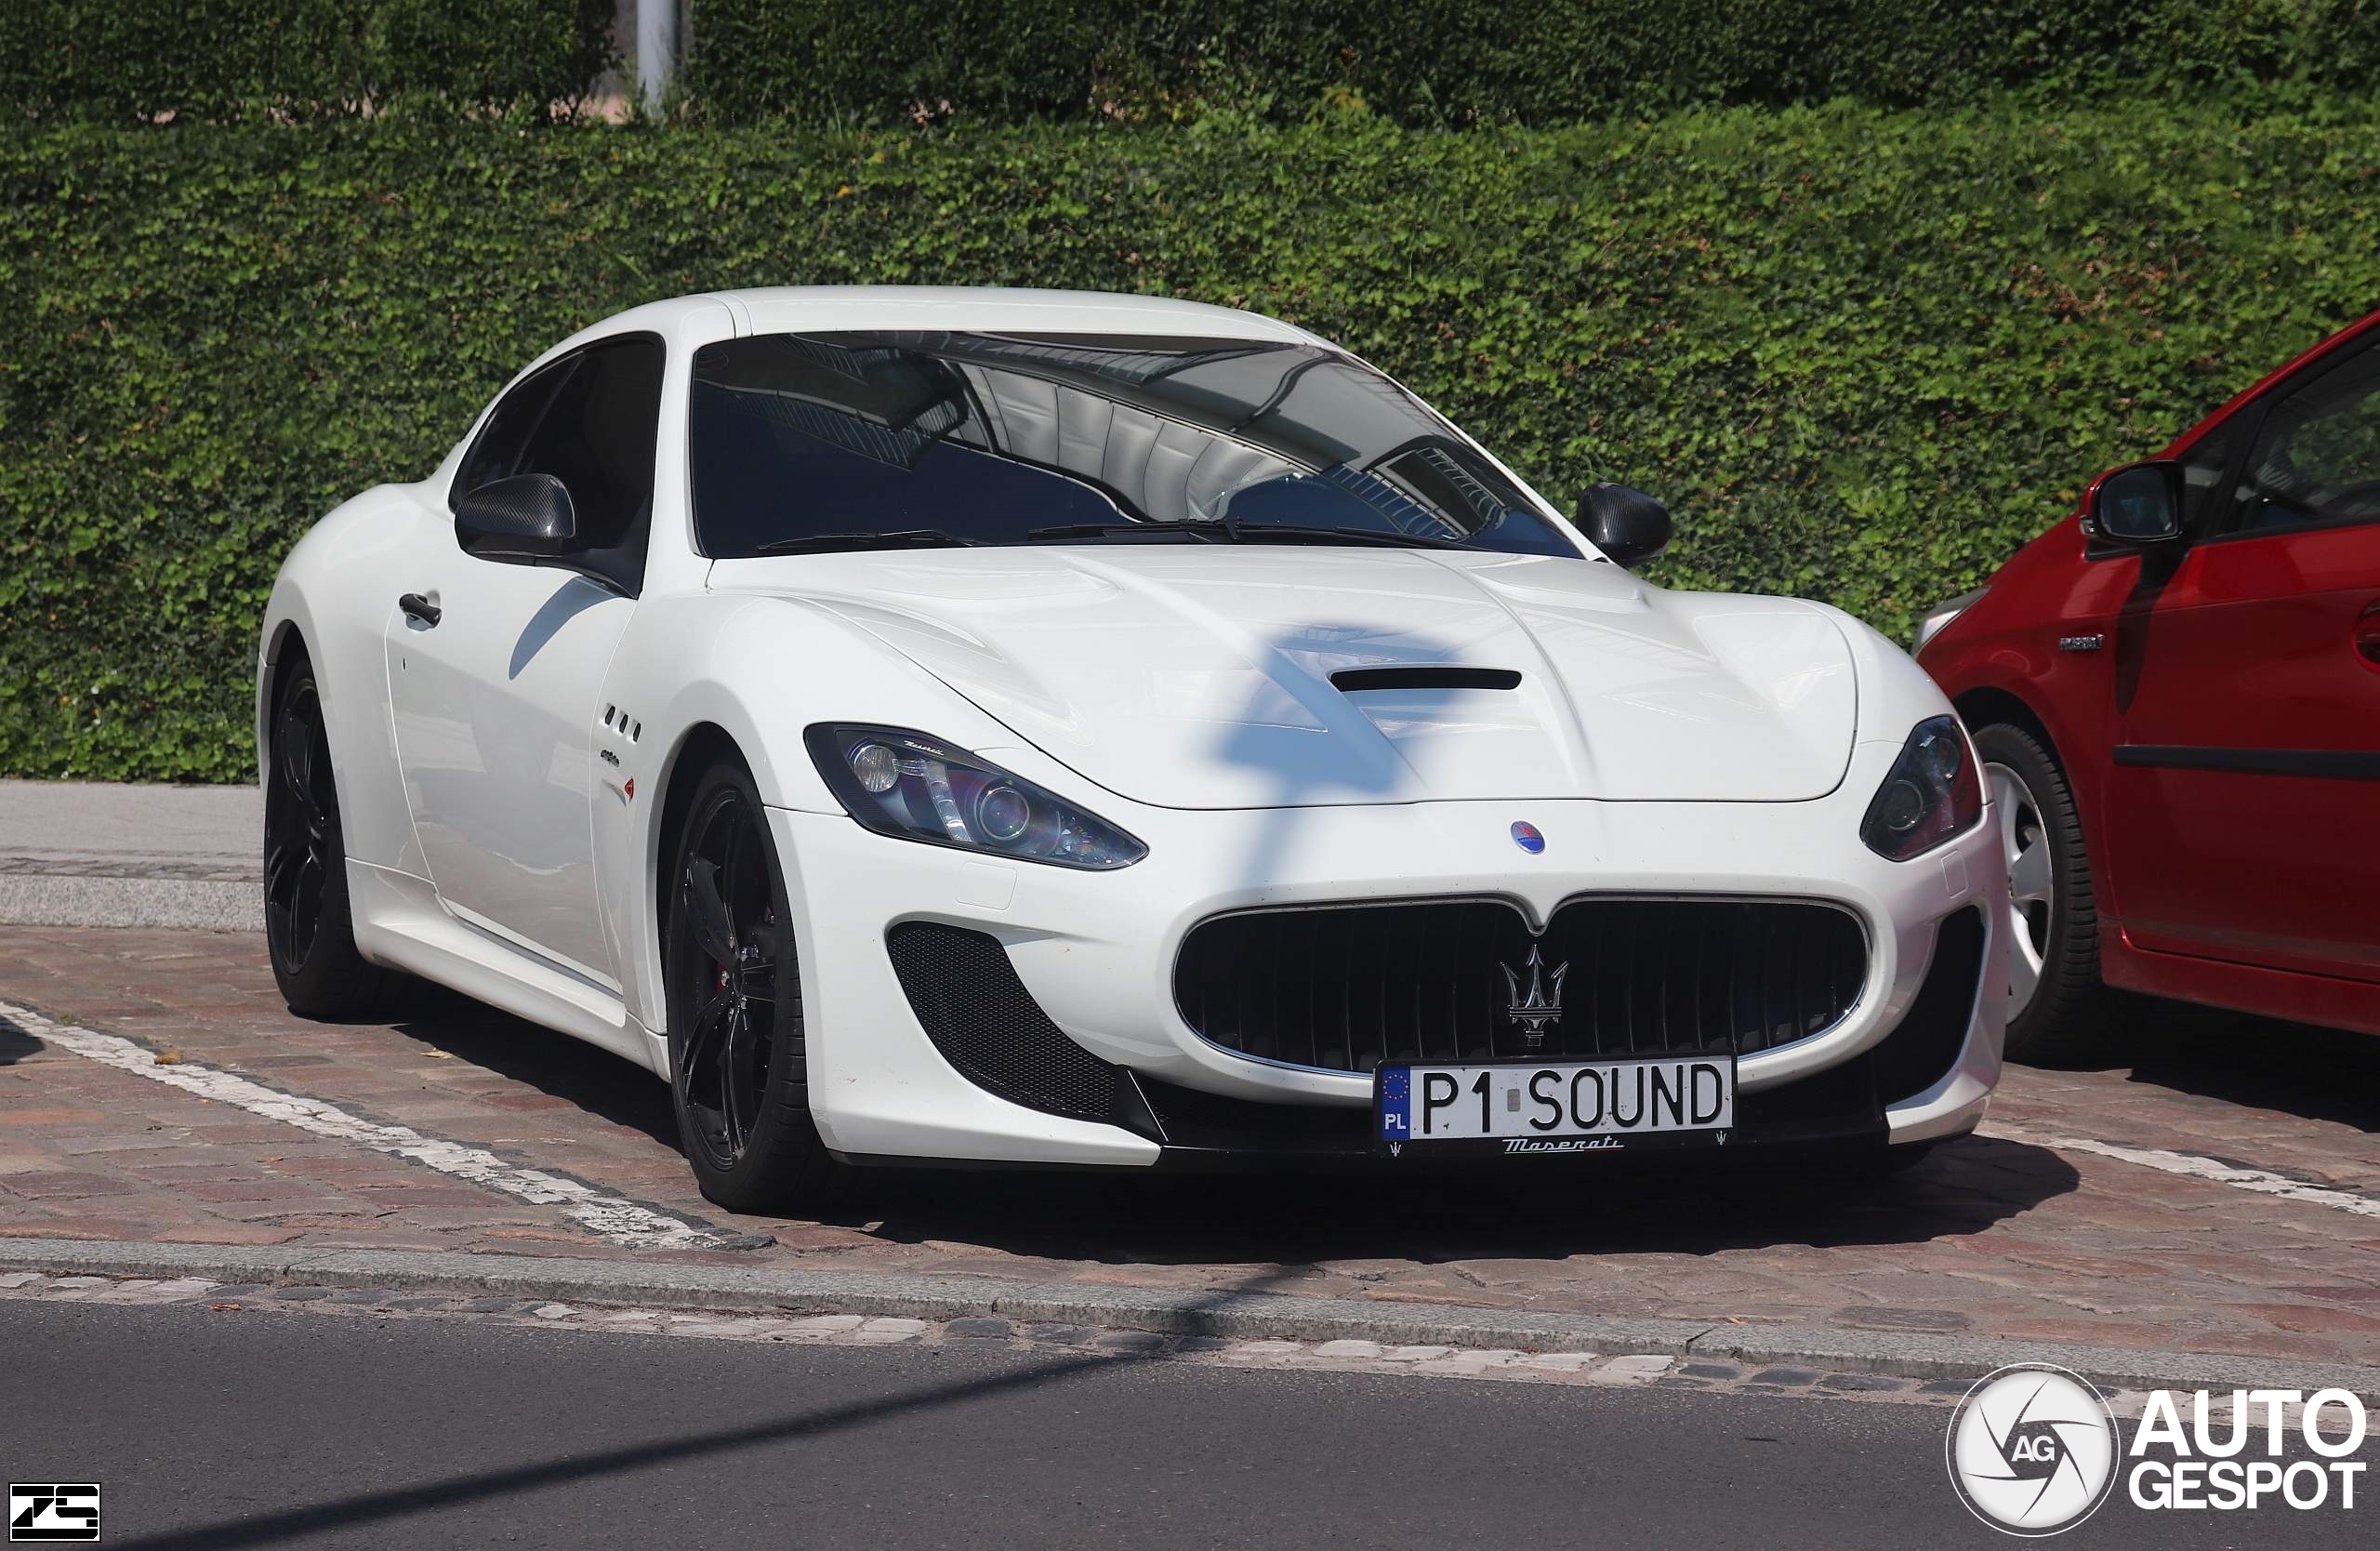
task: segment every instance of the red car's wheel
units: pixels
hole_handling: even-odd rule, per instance
[[[1993,722],[1974,733],[2010,874],[2011,904],[2001,931],[2005,942],[2009,993],[2005,1051],[2013,1060],[2050,1064],[2083,1056],[2105,1039],[2109,1007],[2099,975],[2096,912],[2089,859],[2071,792],[2055,760],[2030,732],[2013,724]]]

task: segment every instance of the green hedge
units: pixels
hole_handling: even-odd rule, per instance
[[[946,136],[571,128],[387,121],[315,129],[64,130],[0,139],[0,773],[228,779],[249,771],[246,723],[258,616],[281,554],[323,510],[374,481],[420,477],[511,369],[567,331],[637,301],[712,286],[784,282],[940,282],[1091,286],[1181,294],[1280,313],[1342,341],[1411,382],[1555,494],[1617,478],[1668,498],[1684,536],[1656,574],[1673,583],[1789,590],[1835,599],[1895,633],[2056,518],[2098,467],[2153,448],[2241,384],[2380,299],[2380,125],[2124,107],[2038,119],[2004,108],[1909,115],[1853,108],[1695,113],[1638,126],[1421,133],[1355,115],[1285,129],[1211,120],[1190,131],[1023,129]]]
[[[956,116],[978,123],[1095,117],[1172,121],[1221,107],[1287,122],[1354,99],[1409,126],[1581,122],[1687,103],[1796,104],[1844,98],[1886,106],[1957,101],[2014,86],[2061,99],[2118,86],[2185,92],[2249,82],[2369,94],[2380,73],[2380,0],[688,0],[686,108],[711,122],[886,126]],[[610,61],[614,0],[9,0],[0,7],[0,101],[36,120],[342,115],[407,100],[544,109],[582,96]]]
[[[451,107],[526,106],[539,114],[583,95],[610,61],[611,0],[7,0],[0,7],[0,102],[36,121],[85,116],[114,120],[347,115],[367,102],[382,109],[407,99],[436,100]]]
[[[784,115],[813,123],[894,124],[954,114],[981,122],[1093,116],[1170,119],[1219,100],[1289,119],[1350,96],[1408,125],[1595,121],[1650,106],[1699,102],[1792,104],[1849,98],[1884,106],[1942,102],[2014,86],[2066,94],[2148,83],[2176,91],[2236,82],[2290,82],[2370,92],[2380,60],[2380,5],[2369,0],[694,0],[689,91],[695,111],[725,123]]]

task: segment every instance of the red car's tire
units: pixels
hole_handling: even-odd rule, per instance
[[[2108,1041],[2115,1008],[2101,981],[2091,864],[2071,789],[2055,759],[2030,731],[2012,723],[1990,723],[1973,733],[2011,873],[2012,909],[2003,921],[2011,997],[2004,1051],[2009,1058],[2030,1064],[2056,1064],[2087,1058]]]

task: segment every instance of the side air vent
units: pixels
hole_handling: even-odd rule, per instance
[[[998,939],[984,933],[939,923],[911,921],[896,924],[887,933],[887,950],[907,1000],[932,1042],[961,1075],[1001,1098],[1042,1112],[1091,1120],[1109,1121],[1117,1113],[1119,1069],[1091,1054],[1054,1025],[1024,987]]]
[[[1892,1104],[1925,1092],[1949,1073],[1963,1051],[1976,1001],[1986,935],[1982,916],[1974,908],[1959,910],[1939,922],[1932,961],[1918,995],[1899,1025],[1876,1048],[1877,1085],[1884,1101]]]
[[[1331,683],[1344,694],[1372,691],[1453,689],[1513,690],[1520,683],[1521,674],[1515,670],[1435,665],[1404,666],[1342,669],[1331,674]]]

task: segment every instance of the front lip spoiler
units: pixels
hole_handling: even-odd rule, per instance
[[[1881,1124],[1846,1129],[1832,1136],[1802,1136],[1778,1141],[1734,1140],[1725,1148],[1625,1148],[1514,1159],[1481,1156],[1391,1158],[1369,1151],[1294,1151],[1166,1147],[1152,1165],[921,1158],[829,1151],[837,1161],[855,1167],[924,1172],[1100,1174],[1236,1175],[1240,1174],[1446,1178],[1494,1177],[1508,1182],[1519,1174],[1548,1169],[1637,1177],[1699,1174],[1721,1178],[1743,1170],[1839,1163],[1847,1153],[1870,1150],[1881,1157],[1891,1145]]]
[[[1840,1106],[1819,1105],[1817,1115],[1740,1119],[1725,1147],[1636,1144],[1554,1154],[1510,1155],[1457,1148],[1443,1155],[1417,1147],[1393,1157],[1376,1147],[1371,1108],[1304,1105],[1280,1106],[1225,1100],[1166,1084],[1125,1067],[1115,1126],[1157,1143],[1161,1151],[1151,1165],[1090,1164],[930,1159],[838,1152],[832,1156],[853,1166],[1115,1173],[1340,1173],[1381,1175],[1501,1173],[1551,1166],[1612,1171],[1727,1169],[1726,1158],[1748,1152],[1764,1160],[1885,1147],[1890,1132],[1876,1094],[1871,1060],[1864,1054],[1804,1081],[1848,1084]],[[1178,1110],[1184,1098],[1214,1107],[1207,1117],[1183,1116]],[[1158,1109],[1177,1106],[1175,1119],[1160,1119]]]

